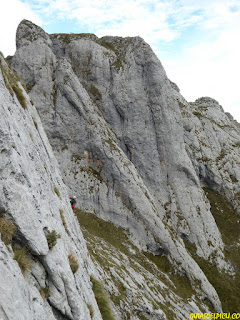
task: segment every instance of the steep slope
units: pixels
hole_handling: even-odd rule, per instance
[[[62,180],[57,162],[42,126],[40,119],[35,109],[17,78],[0,55],[0,114],[0,152],[1,156],[0,167],[0,231],[1,235],[0,244],[0,319],[21,320],[88,319],[101,319],[92,289],[89,276],[94,270],[78,223],[72,212],[68,199],[67,189]],[[70,264],[72,258],[78,265],[78,269],[73,270]],[[91,306],[94,316],[90,315],[88,305]]]
[[[148,45],[141,38],[123,39],[110,37],[99,39],[92,35],[54,35],[50,37],[42,29],[27,21],[23,21],[19,26],[17,33],[17,51],[11,62],[15,70],[20,74],[30,91],[29,95],[36,104],[51,143],[57,155],[66,184],[78,195],[82,208],[129,230],[132,238],[139,247],[154,253],[166,255],[179,270],[187,275],[195,287],[200,288],[196,283],[201,283],[200,295],[209,299],[216,309],[220,310],[220,302],[214,290],[198,266],[186,250],[180,235],[196,244],[199,254],[207,258],[214,252],[218,252],[217,260],[220,267],[226,267],[223,258],[223,244],[196,174],[189,158],[184,150],[183,130],[179,121],[180,113],[177,102],[172,95],[172,87],[160,63]]]
[[[202,184],[211,188],[215,191],[225,196],[235,209],[239,211],[239,198],[240,186],[238,182],[240,179],[239,160],[240,154],[240,129],[239,125],[229,114],[225,114],[222,108],[216,100],[207,97],[203,97],[190,104],[184,102],[180,104],[181,110],[183,117],[185,133],[184,133],[186,148],[190,158]]]
[[[130,242],[126,231],[89,213],[85,213],[78,210],[78,216],[84,236],[87,242],[88,249],[94,262],[97,267],[101,279],[108,291],[116,313],[116,319],[129,319],[133,320],[144,319],[154,320],[165,319],[187,319],[191,313],[211,312],[211,308],[206,301],[201,301],[196,293],[191,286],[190,282],[183,274],[175,273],[173,268],[165,256],[155,256],[149,253],[141,251]]]
[[[13,68],[20,74],[28,89],[30,98],[34,101],[53,149],[59,162],[61,171],[69,190],[78,196],[78,204],[82,211],[87,211],[118,226],[129,230],[131,239],[138,249],[168,258],[176,270],[182,274],[186,275],[201,298],[209,301],[217,310],[221,310],[221,304],[216,292],[185,246],[195,246],[197,255],[216,264],[218,269],[233,273],[233,266],[224,258],[224,244],[218,228],[210,210],[210,204],[201,186],[206,185],[223,194],[237,207],[238,199],[238,154],[231,153],[229,157],[232,163],[230,167],[228,183],[220,182],[228,175],[217,165],[212,165],[212,160],[220,163],[221,147],[223,141],[227,142],[231,133],[227,127],[221,131],[221,137],[214,133],[220,128],[201,121],[193,104],[188,104],[180,94],[174,84],[170,82],[160,62],[147,44],[139,37],[133,38],[105,37],[100,39],[91,34],[67,35],[63,34],[49,35],[40,28],[25,19],[19,26],[17,32],[17,50],[11,61]],[[239,139],[237,126],[219,109],[217,115],[222,127],[233,125],[235,131],[232,142],[236,144]],[[217,149],[212,152],[207,145],[203,153],[198,146],[201,140],[206,139],[206,134],[210,145],[215,143]],[[204,165],[205,153],[212,159],[208,166]],[[196,136],[197,128],[201,129],[200,141]]]

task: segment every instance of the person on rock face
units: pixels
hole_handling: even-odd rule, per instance
[[[76,215],[75,207],[76,203],[76,196],[72,196],[71,198],[70,196],[70,201],[73,211],[75,214]]]

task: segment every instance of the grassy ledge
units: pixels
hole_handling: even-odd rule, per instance
[[[92,285],[92,287],[97,303],[102,316],[103,320],[115,320],[115,318],[113,317],[109,302],[109,300],[102,285],[100,281],[91,276],[90,281],[91,279]]]

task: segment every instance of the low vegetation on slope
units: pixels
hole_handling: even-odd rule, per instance
[[[23,94],[22,90],[19,86],[18,82],[20,82],[20,77],[12,70],[10,66],[4,66],[1,62],[1,57],[0,59],[0,66],[3,76],[5,84],[11,95],[14,95],[14,92],[19,102],[24,109],[28,106],[27,105],[25,97]]]
[[[111,309],[109,304],[108,297],[107,297],[104,289],[100,281],[99,281],[93,277],[91,277],[92,286],[99,309],[101,313],[103,320],[114,320]]]
[[[110,223],[102,220],[92,214],[77,209],[77,216],[83,233],[88,245],[88,249],[94,262],[102,269],[103,283],[107,289],[109,296],[122,318],[126,319],[130,319],[134,316],[140,319],[151,319],[156,315],[160,316],[163,310],[168,319],[183,319],[175,316],[182,311],[185,316],[189,316],[189,307],[188,303],[193,300],[198,306],[200,311],[205,312],[206,307],[197,297],[189,281],[186,276],[177,274],[165,256],[155,256],[149,253],[140,252],[129,240],[127,231],[117,227]]]
[[[10,221],[4,217],[0,217],[0,233],[2,241],[6,244],[4,245],[8,245],[12,243],[12,240],[13,234],[16,228],[11,221]]]
[[[239,273],[240,265],[240,217],[226,199],[209,188],[203,188],[211,204],[211,211],[216,221],[218,227],[222,235],[223,240],[225,244],[225,255],[235,269],[235,275],[233,276],[224,272],[220,272],[214,264],[210,263],[196,255],[196,247],[193,245],[187,242],[185,244],[192,256],[201,268],[210,282],[216,290],[222,303],[223,312],[231,312],[229,313],[239,312],[240,300],[240,271]]]
[[[185,301],[196,295],[192,288],[187,278],[176,273],[171,265],[165,256],[155,256],[149,253],[142,253],[129,242],[127,232],[120,228],[118,228],[110,223],[102,220],[92,214],[77,209],[77,215],[90,252],[94,261],[98,263],[112,278],[112,282],[116,285],[119,294],[111,293],[111,299],[120,309],[120,301],[127,304],[129,289],[126,284],[122,283],[119,279],[123,278],[129,277],[129,273],[125,270],[123,265],[118,265],[119,272],[118,276],[119,280],[116,280],[110,270],[116,266],[117,260],[121,260],[121,255],[125,255],[132,269],[144,276],[149,272],[159,279],[167,287],[162,288],[155,286],[155,291],[159,296],[165,294],[165,304],[158,301],[152,296],[153,309],[161,308],[168,315],[170,319],[174,312],[170,302],[166,303],[166,292],[172,292]],[[224,312],[238,312],[240,303],[240,247],[239,243],[240,233],[240,217],[226,199],[208,188],[204,188],[211,205],[211,211],[221,232],[225,246],[225,255],[234,267],[236,274],[232,276],[224,272],[219,272],[216,266],[208,262],[196,255],[196,247],[186,242],[188,250],[204,272],[210,282],[215,288],[220,298]],[[124,314],[130,316],[133,311],[130,310]],[[199,306],[202,304],[198,301]],[[205,308],[202,312],[206,312]],[[146,278],[145,281],[150,280]],[[126,310],[128,309],[125,304]]]
[[[220,273],[215,266],[208,264],[203,260],[198,258],[197,261],[216,290],[221,300],[224,312],[239,312],[240,300],[240,229],[240,217],[224,197],[207,188],[203,188],[211,204],[211,211],[215,219],[225,244],[225,255],[231,262],[234,267],[236,273],[235,276],[231,276],[225,273]]]

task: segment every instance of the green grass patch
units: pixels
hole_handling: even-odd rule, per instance
[[[71,41],[83,39],[81,38],[88,38],[96,42],[97,38],[94,34],[89,33],[71,34],[57,33],[59,34],[52,34],[49,36],[53,39],[59,38],[57,39],[67,44],[71,43]]]
[[[223,159],[226,155],[226,151],[223,149],[221,149],[221,153],[220,154],[216,159],[217,165],[219,161]]]
[[[38,126],[37,122],[33,119],[33,122],[36,129],[38,130]]]
[[[199,111],[194,111],[193,114],[200,119],[203,117],[202,113],[198,112]]]
[[[202,258],[195,256],[196,261],[207,277],[210,282],[214,287],[217,292],[222,303],[223,312],[229,312],[233,313],[235,312],[239,312],[240,300],[240,282],[239,271],[235,278],[223,272],[219,272],[216,266],[207,262],[207,261]],[[238,248],[237,253],[240,257],[240,251]]]
[[[193,294],[194,295],[196,294],[191,285],[191,283],[187,276],[175,272],[173,267],[166,256],[164,255],[154,255],[150,253],[145,252],[144,254],[149,260],[153,262],[160,271],[168,275],[171,281],[173,282],[175,287],[170,286],[172,291],[173,291],[179,296],[184,299],[186,299],[191,298]]]
[[[8,245],[12,243],[12,240],[13,234],[16,229],[16,228],[11,221],[10,221],[4,217],[0,217],[0,232],[2,241],[6,244],[4,245]]]
[[[205,274],[210,282],[216,290],[222,303],[223,311],[232,313],[239,312],[240,300],[240,248],[237,244],[240,237],[239,216],[233,208],[228,202],[226,198],[220,195],[208,188],[203,188],[211,204],[211,211],[219,229],[222,235],[223,240],[226,244],[225,253],[226,258],[231,261],[236,270],[236,275],[233,277],[226,273],[219,271],[215,265],[210,263],[202,258],[196,255],[196,248],[192,245],[188,243],[188,249],[192,256],[198,264]]]
[[[61,149],[62,151],[67,150],[68,150],[68,146],[66,145],[62,146]]]
[[[166,256],[162,255],[154,255],[150,253],[146,252],[143,254],[158,267],[158,269],[165,273],[173,272],[174,270],[172,266]]]
[[[91,95],[93,98],[93,100],[100,100],[102,99],[102,95],[100,91],[93,85],[92,84],[89,88],[89,91]]]
[[[114,46],[113,44],[109,42],[105,39],[101,38],[102,39],[98,39],[98,43],[102,46],[109,50],[110,50],[116,53],[117,55],[118,51]]]
[[[216,290],[222,303],[223,312],[237,312],[238,308],[240,304],[240,286],[239,272],[234,278],[224,272],[220,272],[214,264],[210,263],[202,258],[196,255],[196,246],[188,243],[187,247],[192,256],[198,264],[210,282]],[[236,257],[239,261],[240,257],[240,249],[235,248],[235,249],[231,248],[232,260],[236,262]],[[226,253],[226,256],[230,254]],[[213,312],[216,310],[212,310]]]
[[[60,235],[58,234],[57,233],[55,230],[50,231],[52,232],[48,231],[47,235],[46,233],[46,238],[48,243],[49,249],[52,249],[56,244],[58,238],[60,238]]]
[[[113,320],[115,319],[112,314],[112,312],[110,306],[109,300],[107,296],[103,286],[100,281],[91,276],[90,281],[91,279],[92,285],[92,287],[97,303],[102,316],[103,320]]]
[[[59,190],[55,185],[54,190],[55,194],[60,198],[60,194]]]
[[[128,249],[126,247],[125,243],[128,242],[128,237],[125,230],[121,228],[119,228],[115,226],[111,223],[103,220],[99,218],[95,215],[90,213],[85,212],[77,208],[76,209],[77,216],[80,226],[85,228],[82,230],[86,237],[88,236],[85,230],[91,234],[91,235],[96,236],[103,239],[104,241],[125,253],[128,253]]]
[[[188,278],[184,275],[177,274],[166,256],[162,255],[155,255],[146,252],[143,254],[134,246],[135,254],[130,253],[129,246],[133,247],[129,240],[126,230],[116,227],[111,223],[103,220],[92,214],[76,209],[78,220],[85,238],[87,240],[92,237],[97,237],[104,240],[109,246],[113,246],[131,259],[130,263],[133,269],[138,267],[132,262],[134,261],[141,265],[145,269],[151,273],[156,275],[156,267],[159,271],[158,276],[161,280],[164,283],[169,287],[177,294],[184,299],[190,298],[195,293]],[[108,258],[104,259],[98,254],[94,254],[95,250],[92,251],[90,247],[89,248],[90,253],[94,255],[95,259],[104,267],[109,263]],[[125,294],[123,289],[120,285],[119,290],[120,296],[113,297],[113,302],[118,304]],[[168,275],[170,279],[174,284],[174,287],[166,276],[164,274]]]
[[[121,281],[117,281],[114,277],[113,283],[114,281],[114,284],[117,288],[118,293],[117,295],[113,294],[115,293],[111,294],[111,299],[115,305],[120,305],[120,302],[125,300],[126,292],[126,288],[124,287],[122,282]]]
[[[63,209],[59,209],[59,211],[61,219],[62,222],[66,232],[68,232],[67,226],[66,223],[64,216],[64,214]]]
[[[163,304],[160,304],[161,309],[163,310],[167,317],[167,320],[174,320],[175,318],[175,314],[172,310],[173,308],[171,304],[169,303],[171,302],[167,302]]]
[[[20,77],[12,70],[10,66],[3,66],[1,63],[0,65],[4,80],[6,86],[12,96],[15,94],[19,102],[24,109],[27,107],[27,103],[24,95],[23,94],[22,90],[19,86],[18,82],[20,81]]]
[[[92,305],[91,304],[87,304],[88,309],[90,314],[91,319],[93,319],[94,315],[94,310]]]
[[[108,139],[104,141],[107,143],[108,143],[111,149],[112,150],[119,151],[116,145],[116,142],[111,138]]]
[[[24,109],[26,109],[27,105],[26,99],[24,95],[23,94],[22,89],[18,86],[17,82],[16,84],[12,84],[12,88],[16,95],[19,102]]]
[[[240,142],[237,142],[231,146],[239,148],[240,146]]]
[[[30,258],[28,254],[28,250],[24,247],[22,248],[15,248],[13,249],[14,253],[14,260],[16,260],[17,261],[20,268],[23,274],[30,269],[31,265]]]
[[[239,180],[235,177],[231,175],[230,174],[230,178],[233,183],[237,183],[238,181]]]
[[[225,197],[218,194],[209,188],[203,188],[210,202],[211,208],[211,212],[213,216],[222,235],[223,241],[228,245],[236,244],[240,238],[240,215],[236,212],[232,206]]]
[[[72,270],[73,274],[78,270],[79,266],[78,262],[77,261],[71,252],[68,256],[68,258],[71,270]]]
[[[40,287],[39,290],[40,294],[43,299],[45,299],[49,298],[49,297],[51,293],[49,287]]]
[[[123,66],[122,62],[120,58],[116,58],[118,59],[116,60],[112,63],[112,66],[116,68],[118,71],[122,68],[123,68]]]

